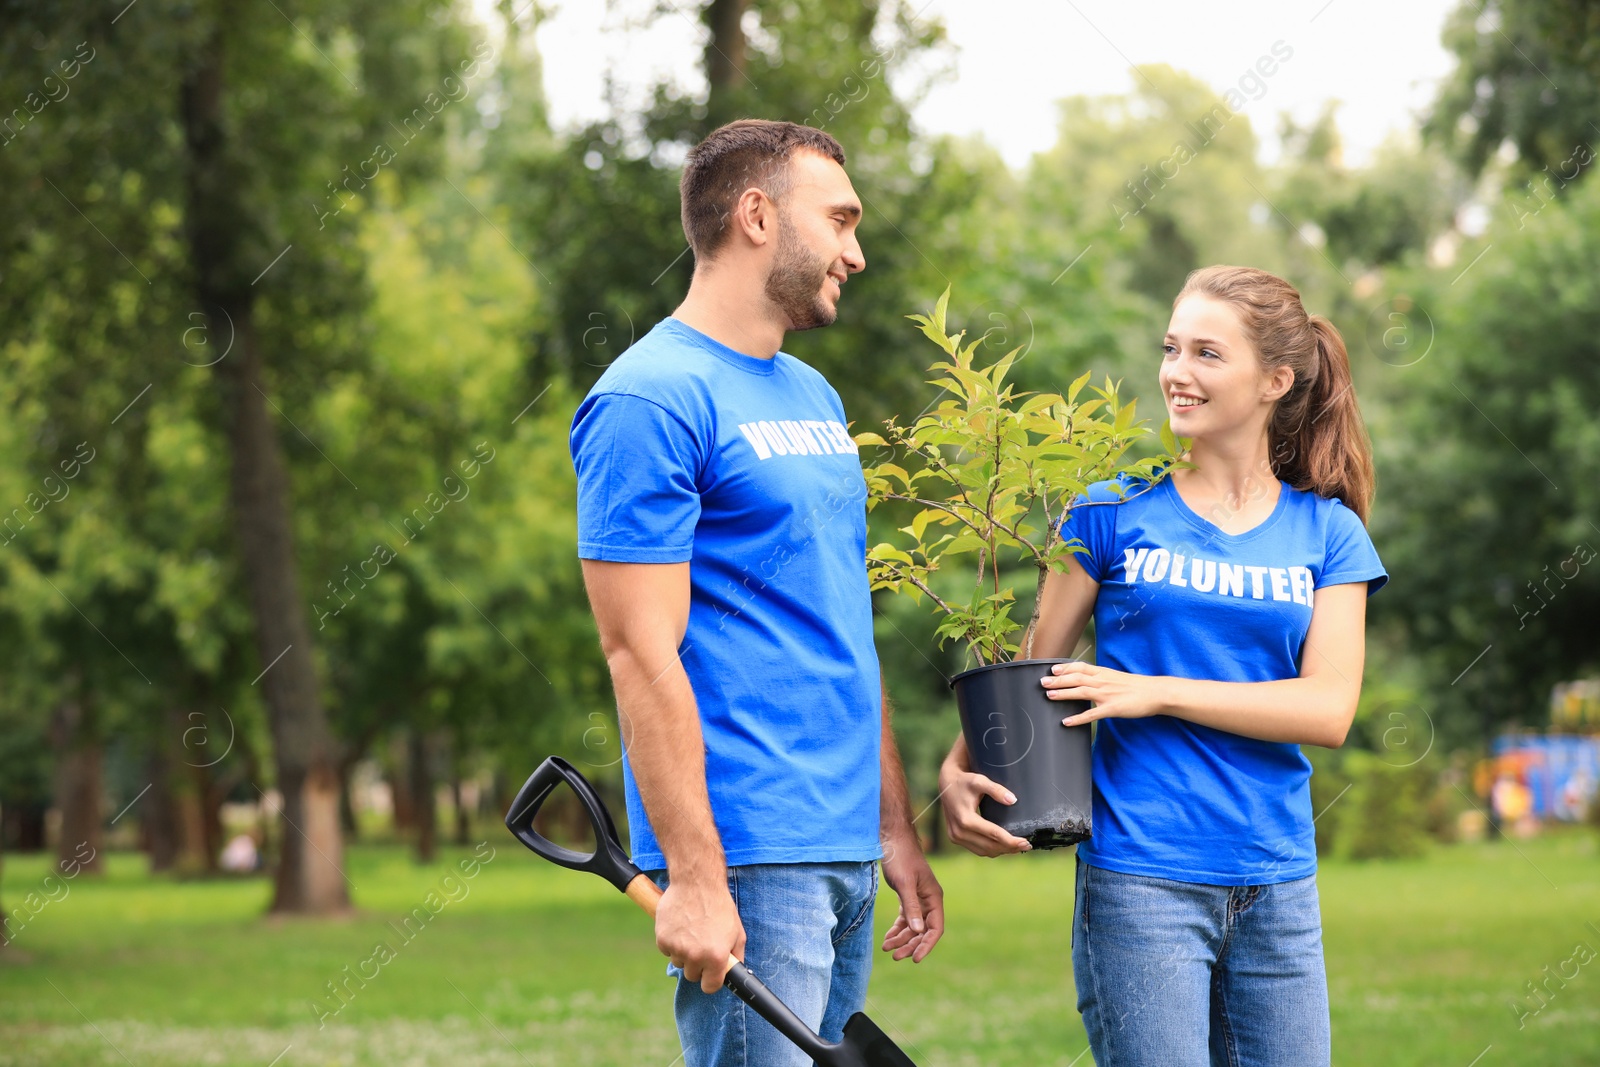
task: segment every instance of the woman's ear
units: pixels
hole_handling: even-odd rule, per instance
[[[1295,374],[1292,368],[1285,366],[1279,366],[1265,377],[1262,394],[1263,401],[1278,401],[1290,391],[1295,379]]]

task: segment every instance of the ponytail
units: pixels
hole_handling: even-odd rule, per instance
[[[1339,332],[1326,317],[1311,314],[1307,321],[1315,337],[1315,371],[1296,413],[1290,413],[1281,401],[1268,433],[1275,475],[1294,487],[1331,498],[1337,497],[1366,523],[1369,515],[1375,480],[1369,441],[1356,399],[1347,351]]]
[[[1192,272],[1174,303],[1195,292],[1232,304],[1267,370],[1286,365],[1295,373],[1292,386],[1278,402],[1268,428],[1270,462],[1275,476],[1297,489],[1340,500],[1366,524],[1374,493],[1375,479],[1369,439],[1357,403],[1347,350],[1339,332],[1326,317],[1305,313],[1298,291],[1281,278],[1253,268],[1214,266]]]

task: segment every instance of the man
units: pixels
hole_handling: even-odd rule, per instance
[[[681,183],[683,226],[696,261],[688,296],[675,311],[610,366],[575,413],[570,441],[578,479],[579,555],[617,699],[625,750],[624,775],[634,861],[665,889],[656,918],[656,941],[677,981],[675,1013],[687,1067],[806,1065],[810,1060],[722,986],[731,952],[828,1041],[839,1041],[844,1022],[866,1002],[878,858],[901,907],[883,945],[897,959],[922,960],[943,934],[942,892],[917,841],[876,657],[865,565],[865,483],[838,394],[817,371],[779,349],[786,332],[830,325],[847,278],[866,266],[855,232],[862,211],[832,136],[794,123],[744,120],[719,128],[688,154]]]

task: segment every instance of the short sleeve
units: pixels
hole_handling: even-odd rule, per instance
[[[1388,575],[1378,555],[1367,530],[1358,516],[1341,502],[1334,501],[1327,530],[1324,563],[1316,584],[1317,588],[1367,580],[1369,597],[1388,582]]]
[[[1115,559],[1115,536],[1117,511],[1124,497],[1113,482],[1103,482],[1090,486],[1086,494],[1079,495],[1063,513],[1060,523],[1060,536],[1068,543],[1080,543],[1089,551],[1074,553],[1072,559],[1097,583],[1103,582]]]
[[[659,404],[631,394],[605,393],[587,398],[575,414],[569,442],[577,479],[578,556],[585,559],[641,563],[678,563],[690,561],[700,506],[697,475],[702,465],[703,448],[685,423]]]

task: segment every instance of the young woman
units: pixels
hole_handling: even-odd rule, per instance
[[[1363,668],[1365,600],[1388,580],[1364,526],[1373,491],[1372,462],[1342,339],[1326,318],[1307,314],[1294,287],[1261,270],[1218,265],[1193,272],[1175,301],[1158,378],[1174,432],[1193,442],[1185,458],[1194,465],[1149,482],[1100,483],[1065,512],[1062,533],[1087,547],[1067,572],[1048,575],[1031,652],[1037,658],[1071,657],[1093,613],[1098,665],[1060,664],[1040,681],[1052,699],[1089,701],[1090,710],[1062,719],[1068,725],[1098,721],[1093,751],[1093,837],[1077,847],[1072,953],[1079,1008],[1100,1067],[1310,1066],[1330,1063],[1330,1028],[1318,906],[1310,766],[1299,745],[1342,745],[1356,710]],[[981,796],[1013,802],[1003,787],[971,771],[965,743],[959,737],[940,774],[950,838],[982,856],[1021,851],[1029,846],[976,813]]]

